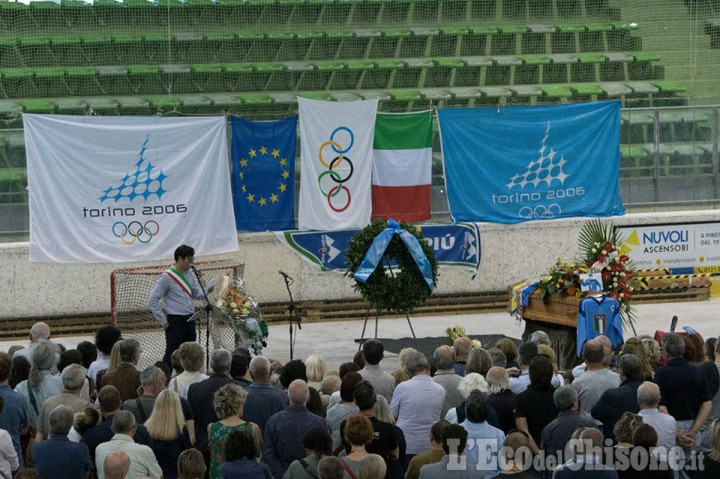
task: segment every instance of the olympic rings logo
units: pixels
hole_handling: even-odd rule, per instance
[[[348,127],[340,126],[331,133],[329,141],[324,142],[319,148],[318,157],[321,164],[328,170],[321,173],[318,177],[318,184],[321,194],[326,197],[329,205],[332,210],[339,213],[345,211],[351,205],[351,192],[344,184],[351,178],[354,172],[354,165],[346,153],[351,150],[354,145],[354,134]],[[346,132],[349,136],[349,145],[344,148],[335,139],[337,133]],[[336,169],[345,161],[349,166],[349,171],[344,178]],[[324,156],[327,146],[337,155],[328,163]],[[326,190],[323,186],[323,181],[327,176],[335,185]],[[337,199],[340,194],[344,190],[346,199],[344,205],[339,206],[338,203],[343,204]]]
[[[137,241],[144,244],[148,243],[160,232],[159,224],[154,220],[150,219],[143,224],[138,221],[132,221],[127,225],[121,221],[114,223],[112,227],[112,232],[116,237],[120,238],[123,243],[127,245],[132,245]],[[126,239],[129,235],[130,239]]]
[[[527,206],[522,207],[518,212],[519,217],[526,219],[546,219],[553,218],[561,213],[561,207],[557,204],[552,204],[548,206],[540,205],[535,206],[534,208]]]

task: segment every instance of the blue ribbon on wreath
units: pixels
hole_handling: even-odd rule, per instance
[[[376,236],[353,277],[358,282],[365,283],[369,277],[376,269],[382,260],[384,254],[388,246],[396,233],[399,236],[418,267],[431,293],[435,288],[433,280],[431,265],[420,244],[417,238],[399,225],[397,221],[390,218],[387,222],[388,227]]]

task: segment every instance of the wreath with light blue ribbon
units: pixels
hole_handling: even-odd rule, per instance
[[[424,303],[434,290],[438,275],[436,259],[432,250],[416,227],[390,219],[386,222],[382,221],[375,221],[353,236],[345,253],[348,266],[346,275],[355,278],[354,289],[359,292],[372,308],[389,311],[399,314],[410,314],[416,308]]]

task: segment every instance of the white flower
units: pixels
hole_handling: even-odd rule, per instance
[[[603,255],[607,255],[608,254],[606,250],[602,250],[602,253]]]
[[[625,277],[626,275],[627,274],[623,271],[622,271],[618,274],[622,277]]]

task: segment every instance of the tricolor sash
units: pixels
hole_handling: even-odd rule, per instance
[[[190,297],[192,297],[191,290],[192,288],[190,284],[183,274],[173,267],[171,267],[164,272],[176,282],[181,289]]]

